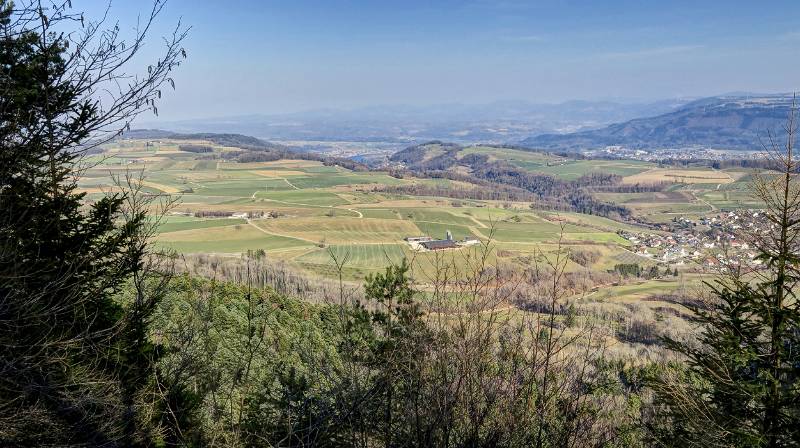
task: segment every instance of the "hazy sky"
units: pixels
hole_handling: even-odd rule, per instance
[[[324,107],[343,108],[384,104],[484,103],[499,100],[519,99],[537,102],[558,102],[573,99],[622,99],[631,100],[710,95],[733,91],[778,92],[800,88],[800,1],[708,0],[676,1],[639,0],[569,1],[475,0],[416,1],[258,0],[170,0],[158,22],[160,34],[180,18],[193,29],[185,45],[190,57],[175,75],[177,91],[168,93],[159,108],[163,119],[176,119],[287,112]],[[138,12],[145,12],[146,0],[115,0],[109,15],[120,18],[124,29]],[[73,0],[74,6],[92,16],[102,11],[103,0]],[[155,57],[161,43],[155,34],[144,51]]]

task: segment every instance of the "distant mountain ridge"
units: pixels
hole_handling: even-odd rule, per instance
[[[596,149],[615,145],[646,149],[691,147],[698,146],[720,149],[759,150],[770,133],[780,136],[792,103],[792,96],[785,94],[770,95],[733,95],[705,98],[691,102],[671,112],[644,118],[638,118],[597,129],[564,134],[548,134],[532,136],[521,141],[522,145],[536,149],[570,150]]]
[[[554,104],[519,101],[500,101],[484,104],[445,104],[422,106],[389,105],[365,107],[348,110],[324,109],[293,113],[266,115],[251,115],[152,123],[160,128],[187,133],[206,132],[247,134],[271,140],[393,142],[403,144],[439,139],[464,143],[489,142],[502,143],[544,133],[564,132],[602,127],[608,124],[646,115],[654,115],[674,110],[689,101],[685,99],[671,99],[648,102],[570,101]]]

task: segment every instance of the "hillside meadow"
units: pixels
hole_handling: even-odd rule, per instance
[[[565,268],[575,276],[612,271],[619,264],[636,264],[648,269],[658,263],[633,253],[618,231],[642,231],[636,224],[580,213],[533,210],[525,202],[482,201],[382,193],[380,187],[413,184],[462,187],[462,183],[451,180],[393,176],[386,172],[358,172],[312,160],[290,159],[245,163],[227,160],[224,155],[238,150],[201,140],[188,142],[213,148],[212,154],[199,154],[179,150],[185,141],[155,140],[120,140],[104,147],[102,153],[88,157],[79,185],[90,200],[116,189],[114,178],[129,172],[144,174],[143,192],[180,198],[157,228],[156,247],[189,255],[211,255],[231,258],[262,251],[266,257],[320,278],[339,278],[334,259],[345,260],[341,273],[347,282],[358,282],[405,258],[412,260],[417,279],[424,285],[443,262],[465,270],[476,257],[464,250],[442,253],[413,252],[403,238],[424,235],[443,239],[448,231],[457,241],[471,236],[483,242],[480,247],[490,251],[490,263],[523,272],[545,256],[561,249],[592,255],[587,265],[569,261]],[[668,222],[679,216],[694,217],[725,209],[758,205],[747,197],[748,173],[742,170],[666,169],[647,162],[624,160],[571,160],[558,156],[514,149],[478,146],[461,149],[458,158],[480,153],[534,173],[545,173],[568,181],[592,173],[617,174],[627,183],[652,182],[671,184],[664,192],[596,193],[598,198],[627,207],[637,216],[652,222]],[[576,289],[576,299],[613,308],[621,304],[642,303],[647,309],[672,308],[676,305],[651,298],[667,296],[689,285],[702,284],[690,264],[680,276],[600,288]],[[445,153],[434,146],[424,155],[430,159]]]

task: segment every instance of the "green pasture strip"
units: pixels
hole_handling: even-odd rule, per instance
[[[334,263],[331,257],[330,252],[334,253],[338,260],[346,260],[346,266],[351,267],[358,267],[372,269],[385,266],[392,263],[400,263],[405,256],[402,246],[397,244],[379,244],[363,245],[353,244],[351,245],[334,245],[312,251],[301,256],[295,259],[296,262],[324,265]]]
[[[382,209],[362,208],[357,211],[361,212],[364,218],[383,219],[401,219],[396,210],[403,210],[401,209]]]
[[[332,206],[345,205],[349,203],[336,194],[328,192],[316,190],[287,190],[278,192],[266,191],[260,191],[256,193],[256,198],[261,198],[269,200],[280,201],[297,204],[307,204],[315,206]]]
[[[477,225],[474,221],[468,217],[462,216],[458,216],[448,211],[439,209],[429,208],[403,208],[399,210],[404,219],[409,219],[415,221],[419,221],[434,222],[446,224],[452,224],[464,226]]]
[[[212,228],[177,231],[159,235],[156,241],[156,245],[184,253],[241,253],[250,250],[262,249],[267,251],[295,247],[311,246],[308,242],[288,237],[266,234],[246,224]]]
[[[247,220],[235,218],[221,218],[207,219],[189,218],[189,220],[181,221],[166,220],[158,226],[158,233],[166,233],[178,231],[207,228],[232,226],[236,225],[245,224]]]
[[[444,239],[447,231],[450,231],[454,239],[462,239],[469,236],[477,236],[470,229],[465,226],[450,224],[415,221],[414,222],[421,232],[420,235],[426,235],[436,239]],[[418,235],[410,235],[414,237]]]

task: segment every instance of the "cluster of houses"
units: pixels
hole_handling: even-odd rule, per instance
[[[741,241],[742,232],[761,233],[770,231],[770,225],[764,217],[763,213],[756,210],[739,210],[722,212],[694,220],[686,217],[675,218],[672,223],[671,232],[662,234],[639,232],[620,231],[619,235],[631,243],[631,250],[638,255],[663,263],[682,264],[690,260],[711,267],[734,262],[750,265],[757,265],[761,262],[755,259],[755,252],[746,241]]]
[[[465,237],[463,240],[454,240],[451,232],[447,229],[445,239],[437,240],[429,236],[421,236],[407,237],[403,239],[410,245],[412,250],[421,251],[434,251],[456,249],[477,244],[480,242],[477,238],[470,236]]]
[[[661,148],[646,150],[631,148],[619,145],[611,145],[600,149],[586,150],[585,155],[589,157],[628,159],[659,162],[665,159],[680,160],[696,160],[698,159],[718,161],[736,159],[748,159],[757,160],[762,159],[767,155],[763,152],[749,152],[721,151],[714,148],[699,146],[672,148]]]

